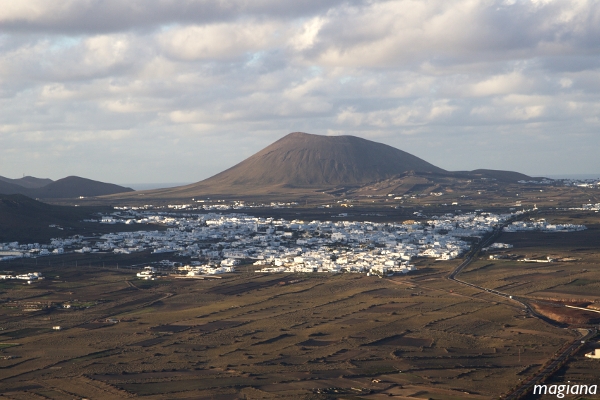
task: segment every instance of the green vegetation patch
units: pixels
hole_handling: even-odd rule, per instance
[[[118,384],[120,388],[132,393],[143,396],[148,395],[163,394],[215,388],[229,388],[234,387],[239,388],[256,386],[257,382],[255,379],[242,377],[216,377],[209,379],[180,380],[165,382],[150,382],[140,383]]]
[[[14,331],[10,332],[2,333],[2,336],[6,336],[10,337],[14,339],[19,338],[23,338],[31,336],[52,331],[52,329],[48,328],[24,328]]]
[[[165,339],[167,338],[157,337],[159,338],[154,338],[145,340],[135,343],[131,344],[130,346],[150,347],[161,343],[167,340]]]
[[[236,327],[243,324],[247,323],[247,321],[229,321],[215,321],[211,322],[201,325],[196,326],[193,330],[195,332],[200,332],[204,333],[213,332],[218,330]]]
[[[432,345],[433,341],[432,339],[417,338],[413,337],[404,336],[404,334],[399,334],[377,340],[373,342],[366,344],[366,346],[379,346],[384,345],[397,346],[420,347],[428,347]]]
[[[597,280],[585,279],[576,279],[569,283],[568,284],[568,285],[579,286],[584,286],[598,282]]]
[[[119,349],[108,349],[110,350],[105,350],[97,352],[90,353],[90,354],[72,359],[65,361],[66,362],[71,362],[69,363],[87,361],[96,359],[108,357],[116,354],[120,354],[122,351]]]
[[[295,335],[287,334],[281,334],[281,335],[265,340],[258,342],[253,344],[254,346],[266,344],[270,344],[286,338],[294,336]]]
[[[299,346],[317,347],[326,346],[336,343],[335,341],[328,341],[322,340],[311,339],[307,340],[297,344]]]
[[[190,326],[182,325],[159,325],[161,326],[152,327],[151,326],[150,331],[160,333],[175,333],[184,331],[190,328]]]

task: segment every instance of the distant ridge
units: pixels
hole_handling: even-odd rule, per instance
[[[22,186],[6,181],[0,180],[0,194],[16,194],[23,193],[21,192],[28,190]]]
[[[39,188],[48,185],[54,181],[50,179],[45,179],[29,176],[25,176],[21,178],[17,179],[13,179],[7,178],[0,176],[0,181],[18,185],[19,186],[27,188]]]
[[[83,207],[59,206],[41,202],[24,195],[18,194],[8,195],[0,194],[0,242],[16,241],[30,243],[46,241],[53,237],[70,236],[74,233],[69,230],[60,230],[53,226],[58,225],[64,227],[77,227],[86,231],[91,228],[81,221],[88,218],[93,218],[93,213],[100,211],[108,211],[108,209]]]
[[[0,194],[21,194],[33,198],[47,199],[66,198],[88,197],[108,195],[133,191],[133,189],[112,184],[92,180],[75,176],[71,176],[55,181],[48,179],[42,179],[31,177],[26,177],[18,179],[12,179],[0,177]]]
[[[512,171],[497,170],[485,169],[478,169],[471,171],[462,171],[452,172],[453,175],[458,177],[462,176],[472,178],[480,178],[496,180],[503,182],[516,182],[520,180],[527,180],[532,179],[530,176],[520,173]],[[533,178],[534,179],[544,179],[540,177],[541,178]]]
[[[69,176],[55,181],[50,184],[32,191],[31,193],[35,193],[35,197],[40,198],[70,198],[83,196],[87,197],[107,195],[134,191],[133,189],[113,184],[101,182],[75,176]]]
[[[112,196],[115,199],[142,198],[171,199],[213,195],[242,196],[276,196],[290,198],[301,193],[347,193],[377,182],[401,179],[415,179],[407,177],[422,176],[425,180],[483,178],[500,181],[513,182],[530,177],[514,172],[506,171],[484,170],[457,172],[447,171],[406,152],[387,145],[353,136],[324,136],[298,132],[294,132],[287,135],[234,166],[205,180],[189,185],[172,188],[159,189]]]

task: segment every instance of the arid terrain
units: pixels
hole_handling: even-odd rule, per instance
[[[598,212],[568,209],[600,202],[596,184],[584,187],[503,171],[448,172],[392,147],[351,137],[327,138],[295,132],[235,166],[205,181],[183,187],[88,198],[55,198],[50,205],[17,194],[0,197],[0,241],[14,243],[4,247],[6,254],[20,249],[14,241],[30,243],[38,252],[0,263],[0,274],[42,273],[46,279],[29,284],[20,278],[0,280],[0,393],[10,399],[130,398],[229,399],[233,398],[346,399],[414,398],[429,399],[491,399],[506,395],[519,398],[519,387],[533,379],[584,381],[594,376],[584,371],[597,368],[597,360],[584,359],[584,354],[598,345],[593,338],[600,319],[600,218]],[[445,262],[410,253],[411,270],[404,275],[308,272],[259,273],[250,256],[232,272],[203,277],[174,275],[171,267],[153,281],[135,277],[144,267],[167,258],[184,266],[194,257],[206,263],[224,262],[225,246],[230,253],[248,237],[256,239],[259,227],[224,235],[199,222],[199,215],[241,213],[261,218],[312,221],[368,221],[382,225],[378,241],[352,243],[353,252],[388,251],[384,232],[394,238],[392,246],[401,246],[388,223],[418,227],[423,237],[410,239],[412,245],[429,243],[441,251],[459,245],[447,239],[448,229],[466,229],[462,249]],[[118,231],[155,230],[174,235],[172,240],[156,233],[150,241],[173,247],[110,248],[64,250],[48,257],[41,257],[40,242],[79,235],[77,241],[98,242],[99,234]],[[284,231],[280,225],[260,228],[265,251],[284,250],[280,238],[293,247],[314,239],[334,246],[332,231]],[[568,233],[502,232],[497,220],[510,224],[513,219],[544,219],[551,224],[585,225],[588,229]],[[506,219],[489,219],[485,236],[473,234],[458,220],[444,221],[467,214],[483,219],[502,214]],[[163,216],[192,218],[194,225],[158,224]],[[195,233],[207,239],[199,245],[218,256],[215,262],[193,242]],[[505,243],[513,247],[483,251],[486,242]],[[138,210],[121,218],[113,206]],[[432,216],[444,226],[433,235]],[[187,257],[173,249],[190,245]],[[117,226],[112,217],[128,219]],[[155,206],[155,216],[142,214]]]
[[[249,265],[219,279],[179,279],[167,276],[150,282],[135,278],[135,270],[123,267],[152,259],[148,256],[66,256],[49,259],[48,266],[34,260],[4,262],[3,269],[41,271],[48,279],[31,285],[14,280],[1,283],[0,387],[6,398],[125,398],[139,396],[147,398],[381,398],[486,399],[499,397],[541,368],[562,346],[577,339],[577,332],[564,327],[586,327],[591,321],[545,321],[527,313],[518,303],[453,282],[445,278],[462,260],[441,262],[419,259],[417,272],[406,276],[385,278],[355,274],[258,274]],[[571,212],[545,217],[589,225],[587,231],[568,233],[503,233],[496,241],[515,245],[499,253],[562,258],[568,261],[529,265],[515,260],[491,260],[485,252],[460,275],[461,279],[548,304],[568,302],[592,309],[599,301],[600,272],[597,268],[600,220],[597,213]],[[598,361],[584,359],[582,354],[594,345],[592,341],[559,372],[573,381],[591,378],[586,371]]]
[[[202,197],[216,197],[231,199],[272,199],[302,201],[321,201],[333,198],[355,197],[375,195],[402,194],[416,191],[429,193],[428,189],[433,188],[438,190],[458,184],[481,180],[486,185],[496,181],[503,187],[508,184],[533,178],[518,172],[480,169],[473,171],[447,171],[411,154],[384,144],[349,135],[341,136],[326,136],[294,131],[232,167],[199,182],[184,186],[104,196],[100,201],[125,202],[180,200]]]

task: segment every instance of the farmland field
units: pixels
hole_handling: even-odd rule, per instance
[[[445,278],[462,260],[440,262],[417,258],[417,271],[406,276],[383,278],[358,274],[261,274],[243,268],[220,279],[178,279],[166,277],[151,281],[135,279],[135,270],[115,267],[113,259],[79,261],[77,268],[71,255],[54,258],[51,265],[35,265],[31,259],[2,265],[13,270],[37,269],[48,278],[31,286],[15,280],[0,283],[0,388],[5,398],[212,398],[307,398],[356,398],[491,399],[507,392],[546,363],[558,349],[577,338],[577,333],[556,322],[546,322],[527,313],[519,304]],[[510,259],[490,260],[485,252],[459,275],[463,280],[535,300],[568,301],[588,307],[598,302],[598,215],[558,215],[554,217],[588,225],[587,231],[563,234],[531,232],[502,234],[498,241],[515,245],[499,253],[568,259],[562,262],[531,264]],[[595,362],[580,354],[558,373],[576,380]],[[121,265],[139,262],[142,255],[120,258]]]

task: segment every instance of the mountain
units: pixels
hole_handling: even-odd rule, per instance
[[[529,176],[521,173],[510,171],[498,170],[484,169],[479,169],[471,171],[461,171],[452,173],[456,176],[463,176],[473,178],[481,178],[497,180],[503,182],[516,182],[520,180],[529,180],[533,178]],[[535,179],[539,180],[543,179],[542,177],[536,178]]]
[[[19,185],[6,181],[4,181],[0,180],[0,194],[15,194],[20,193],[25,190],[27,189]]]
[[[425,188],[434,186],[436,180],[481,179],[481,178],[514,182],[520,179],[528,179],[526,175],[505,171],[482,170],[458,172],[447,171],[406,152],[387,145],[352,136],[323,136],[297,132],[289,134],[236,165],[207,179],[187,186],[145,191],[113,196],[114,199],[144,199],[167,199],[188,198],[200,196],[216,196],[247,197],[274,196],[291,198],[300,194],[322,194],[326,192],[333,195],[361,191],[360,189],[382,181],[386,187]]]
[[[22,178],[16,179],[12,179],[0,176],[0,181],[8,183],[15,184],[22,187],[29,188],[39,188],[48,185],[54,181],[50,179],[43,179],[30,176],[25,176]]]
[[[387,178],[409,171],[436,173],[445,173],[446,171],[410,154],[387,145],[352,136],[322,136],[296,132],[284,137],[244,161],[202,182],[207,185],[229,186],[234,188],[238,186],[269,186],[278,185],[290,187],[317,187],[347,185],[359,185]]]
[[[90,218],[92,213],[89,208],[56,206],[40,202],[21,194],[6,195],[0,194],[0,242],[15,241],[32,243],[33,242],[47,240],[51,237],[70,234],[66,231],[61,231],[48,225],[72,226],[74,224],[80,224],[83,219]]]
[[[32,198],[50,199],[53,198],[77,198],[81,196],[87,197],[100,196],[133,191],[133,189],[116,185],[74,176],[70,176],[56,181],[31,177],[16,179],[3,178],[0,182],[0,194],[22,194]],[[36,186],[48,181],[50,182],[42,186]]]
[[[107,195],[126,192],[130,192],[134,191],[133,189],[113,184],[105,183],[75,176],[70,176],[53,182],[41,188],[31,190],[28,194],[34,194],[34,198],[71,198],[83,196],[88,197]]]

